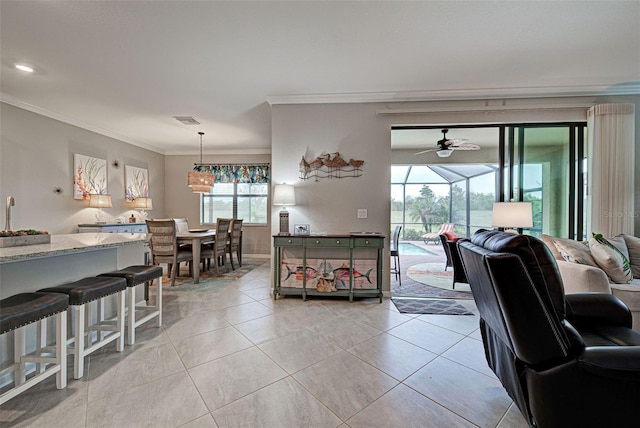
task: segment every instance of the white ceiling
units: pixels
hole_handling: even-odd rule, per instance
[[[271,140],[269,101],[294,102],[322,100],[409,100],[461,98],[461,94],[515,96],[558,93],[582,95],[601,93],[640,93],[640,1],[615,1],[517,2],[505,1],[343,2],[311,1],[289,2],[139,1],[0,1],[1,60],[0,93],[3,101],[166,154],[197,153],[199,149],[198,131],[204,131],[205,153],[270,153]],[[182,125],[171,116],[190,115],[202,123],[198,127]],[[16,62],[27,63],[37,70],[30,76],[13,68]]]

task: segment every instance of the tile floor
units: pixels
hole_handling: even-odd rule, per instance
[[[66,390],[57,390],[51,378],[0,407],[0,426],[95,427],[340,427],[527,427],[526,423],[486,364],[479,335],[477,316],[401,315],[390,300],[368,299],[351,303],[342,299],[315,299],[304,302],[298,297],[289,296],[274,302],[270,297],[270,269],[267,263],[216,292],[188,292],[165,289],[164,322],[161,329],[146,325],[138,329],[137,343],[118,354],[114,346],[105,348],[89,358],[83,380],[70,380]],[[473,301],[459,301],[475,311]]]

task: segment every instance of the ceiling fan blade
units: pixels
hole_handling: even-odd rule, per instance
[[[482,149],[478,145],[470,143],[463,143],[459,145],[454,145],[450,147],[451,149],[456,150],[469,151],[478,150]]]
[[[414,153],[414,155],[418,155],[430,152],[437,150],[437,149],[433,148],[435,149],[431,149],[420,151],[421,152]]]

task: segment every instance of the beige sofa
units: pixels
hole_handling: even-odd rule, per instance
[[[566,293],[591,292],[596,292],[612,294],[618,297],[628,306],[632,313],[633,323],[633,329],[640,331],[640,276],[635,276],[631,282],[626,284],[618,284],[611,282],[606,273],[600,268],[584,264],[569,262],[564,259],[553,243],[554,238],[543,234],[542,239],[550,249],[556,259],[560,273],[562,277]],[[634,268],[634,274],[638,271]],[[636,260],[632,259],[632,263]]]

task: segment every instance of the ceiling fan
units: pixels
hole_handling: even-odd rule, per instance
[[[448,157],[452,154],[453,150],[480,150],[480,146],[476,145],[477,144],[468,143],[466,139],[449,139],[445,136],[449,130],[447,129],[442,129],[443,137],[441,140],[439,140],[434,148],[425,150],[415,153],[415,155],[418,155],[429,152],[436,151],[436,154],[440,157]]]

